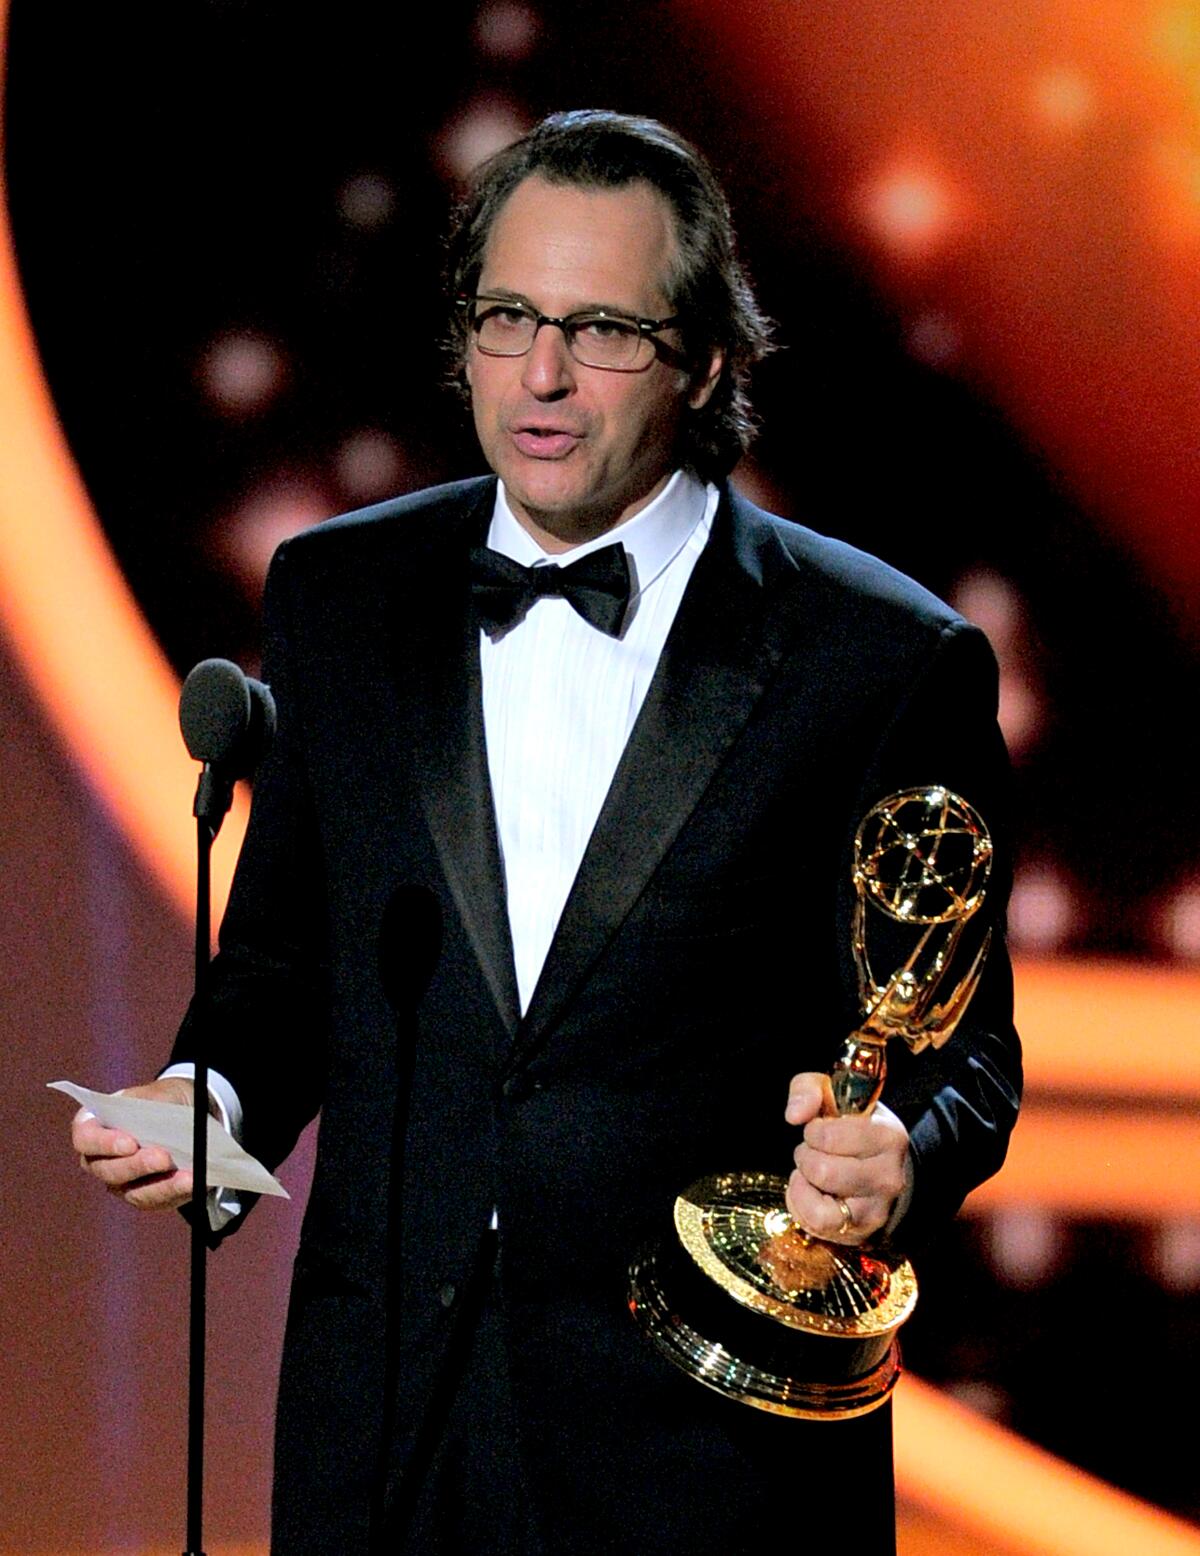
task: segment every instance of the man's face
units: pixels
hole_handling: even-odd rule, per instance
[[[689,406],[698,408],[709,398],[721,369],[720,353],[699,377],[656,356],[643,371],[619,372],[581,365],[570,355],[561,329],[544,325],[525,357],[493,357],[469,345],[466,367],[477,434],[487,461],[504,482],[515,517],[549,550],[562,550],[606,531],[647,504],[661,490],[675,465],[679,425]],[[673,313],[664,286],[675,248],[673,216],[664,199],[647,184],[599,190],[549,183],[534,175],[518,185],[496,218],[485,251],[477,293],[514,299],[551,318],[600,307],[654,320]],[[674,329],[663,332],[663,343],[679,351],[682,339]]]

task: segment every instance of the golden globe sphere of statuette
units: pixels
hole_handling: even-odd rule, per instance
[[[915,1052],[948,1042],[975,992],[991,937],[986,933],[965,968],[961,968],[963,937],[969,923],[983,903],[993,862],[993,843],[983,819],[963,797],[937,785],[900,791],[875,804],[859,825],[854,844],[853,880],[855,891],[852,944],[863,1014],[862,1027],[846,1041],[882,1044],[898,1036]],[[886,938],[891,974],[880,980],[872,966],[872,939],[881,939],[880,924],[893,930]],[[949,978],[952,962],[960,974],[955,982]],[[866,1111],[859,1107],[841,1107],[840,1112]]]
[[[701,1178],[675,1200],[676,1239],[640,1255],[630,1268],[629,1305],[637,1321],[662,1354],[696,1380],[735,1400],[779,1414],[829,1421],[848,1419],[878,1408],[891,1395],[900,1371],[896,1333],[915,1307],[918,1285],[910,1264],[867,1249],[813,1238],[792,1221],[785,1205],[786,1178],[769,1174],[737,1172]],[[950,981],[951,962],[959,962],[964,927],[983,902],[992,858],[991,839],[980,816],[964,799],[939,785],[897,791],[871,808],[857,830],[852,868],[856,898],[852,939],[864,1020],[847,1038],[829,1077],[828,1115],[868,1114],[880,1095],[886,1074],[886,1042],[898,1035],[915,1051],[949,1040],[978,983],[989,939],[986,935],[955,982]],[[877,924],[869,910],[908,932],[886,944],[894,971],[881,983],[875,975],[868,943]]]

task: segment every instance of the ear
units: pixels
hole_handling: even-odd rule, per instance
[[[711,397],[719,381],[725,362],[725,355],[722,349],[714,348],[707,366],[698,368],[693,376],[688,395],[688,405],[691,410],[700,410]]]

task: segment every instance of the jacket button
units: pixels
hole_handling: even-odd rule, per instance
[[[441,1287],[439,1294],[439,1299],[443,1308],[448,1310],[453,1306],[457,1295],[456,1288],[453,1283],[447,1283]]]

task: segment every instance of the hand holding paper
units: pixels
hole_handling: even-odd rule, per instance
[[[67,1081],[48,1083],[50,1089],[61,1091],[92,1112],[104,1127],[121,1130],[143,1145],[157,1145],[168,1151],[177,1168],[192,1169],[193,1108],[135,1097],[94,1091]],[[207,1185],[289,1198],[283,1186],[254,1158],[244,1151],[214,1118],[209,1117],[207,1131],[208,1158]]]

